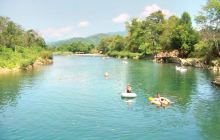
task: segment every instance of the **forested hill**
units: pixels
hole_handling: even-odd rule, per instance
[[[49,44],[53,46],[68,45],[76,42],[80,42],[88,44],[92,44],[96,46],[97,45],[99,44],[100,40],[106,37],[114,36],[115,35],[119,35],[123,36],[127,33],[124,31],[121,31],[119,32],[102,33],[96,34],[86,37],[75,37],[65,40],[63,40],[55,42],[49,43]]]

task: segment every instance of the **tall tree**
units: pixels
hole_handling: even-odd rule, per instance
[[[189,25],[187,26],[192,26],[191,18],[189,14],[190,13],[184,12],[181,17],[180,22],[180,24]]]
[[[220,1],[218,0],[208,0],[208,1],[204,7],[202,9],[199,14],[196,18],[196,23],[199,25],[203,39],[208,40],[212,42],[213,42],[215,48],[217,53],[216,54],[220,55],[219,40],[220,42]]]
[[[126,42],[126,46],[127,50],[131,51],[132,52],[138,52],[139,50],[139,46],[142,44],[140,44],[142,39],[140,38],[142,38],[143,30],[141,26],[141,22],[143,22],[135,18],[133,19],[132,19],[131,23],[127,23],[127,26],[126,27],[128,31],[128,36],[127,38],[128,42]]]
[[[180,20],[179,24],[176,27],[172,34],[171,39],[171,43],[174,49],[178,49],[180,52],[181,57],[186,57],[194,50],[194,46],[198,41],[198,33],[194,30],[192,26],[191,19],[190,15],[186,12],[184,12],[181,17]]]
[[[163,50],[170,50],[174,49],[171,43],[171,38],[172,34],[179,23],[179,18],[175,16],[171,16],[165,23],[164,26],[164,30],[161,36],[160,37],[160,43],[162,47]]]
[[[15,51],[18,46],[26,47],[37,46],[46,48],[46,44],[43,38],[40,36],[33,30],[24,31],[21,27],[9,19],[10,18],[5,17],[1,17],[0,15],[0,45],[6,47],[11,48]]]

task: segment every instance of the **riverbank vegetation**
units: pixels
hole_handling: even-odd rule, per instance
[[[220,50],[219,46],[220,40],[220,30],[219,26],[220,18],[220,2],[217,0],[208,0],[206,4],[195,18],[196,24],[197,24],[196,29],[192,27],[192,23],[191,16],[186,12],[182,13],[181,18],[173,15],[168,18],[160,11],[155,12],[143,19],[135,18],[130,21],[126,23],[127,35],[123,36],[117,35],[105,37],[99,41],[98,45],[94,45],[88,44],[81,42],[74,42],[69,45],[65,45],[57,47],[56,50],[61,51],[69,51],[74,53],[78,52],[83,53],[91,53],[91,50],[104,54],[115,57],[139,58],[143,58],[149,56],[154,56],[161,52],[167,52],[178,51],[178,57],[183,58],[199,58],[203,63],[209,64],[213,60],[220,60]]]
[[[74,42],[70,44],[63,44],[56,48],[55,51],[58,52],[65,52],[80,53],[89,53],[96,47],[92,44],[85,43],[78,41],[76,42]]]
[[[196,16],[196,22],[199,28],[196,31],[192,26],[191,16],[186,12],[183,13],[180,18],[176,16],[172,16],[167,19],[160,10],[143,19],[134,18],[131,22],[127,22],[126,26],[128,33],[125,37],[120,36],[116,36],[102,39],[98,45],[97,49],[103,53],[110,54],[113,52],[120,57],[121,52],[127,52],[136,53],[140,55],[145,56],[154,55],[160,52],[164,52],[166,51],[170,52],[177,49],[179,53],[179,57],[183,58],[194,57],[203,59],[207,63],[214,59],[219,59],[220,52],[219,48],[220,36],[220,30],[219,26],[220,18],[220,2],[217,0],[208,0],[207,4],[204,6],[198,16]]]
[[[38,35],[34,30],[29,30],[25,31],[23,28],[12,21],[7,17],[0,17],[0,68],[24,68],[28,66],[29,65],[33,65],[36,60],[40,60],[42,61],[48,59],[52,60],[52,52],[48,50],[48,48],[43,38]]]

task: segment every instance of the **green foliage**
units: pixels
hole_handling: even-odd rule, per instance
[[[30,47],[37,46],[44,48],[46,48],[46,44],[43,38],[41,37],[33,30],[24,31],[20,26],[16,24],[8,18],[6,17],[1,17],[0,15],[0,45],[4,46],[8,48],[12,48],[14,52],[15,50],[16,52],[16,46]]]
[[[41,50],[38,49],[40,48],[34,48],[30,49],[25,47],[18,47],[17,51],[15,53],[12,48],[2,47],[1,45],[0,52],[0,67],[5,68],[15,68],[15,67],[19,68],[23,68],[34,63],[38,58],[47,59],[52,59],[52,52],[41,48]]]
[[[33,30],[24,31],[20,26],[16,24],[8,18],[6,17],[0,17],[0,67],[5,68],[15,68],[15,67],[19,68],[23,68],[29,65],[34,63],[38,58],[48,59],[52,59],[52,54],[51,52],[46,50],[47,48],[46,44],[43,38],[41,37]]]
[[[220,1],[218,0],[208,0],[205,6],[204,5],[202,11],[200,11],[200,14],[196,17],[196,21],[199,26],[203,29],[205,28],[209,28],[209,30],[218,31],[219,29],[220,10]]]
[[[95,46],[92,44],[88,44],[81,42],[73,42],[72,44],[68,45],[63,44],[63,45],[56,47],[56,51],[68,52],[77,53],[89,53]]]
[[[175,34],[175,30],[177,26],[179,23],[179,18],[175,16],[171,16],[166,22],[165,20],[164,26],[164,30],[161,36],[160,37],[160,43],[162,47],[162,50],[171,50],[176,48],[176,45],[171,44],[173,43],[175,44],[175,43],[170,41],[172,41],[171,35],[172,37],[172,34]]]
[[[180,20],[179,24],[177,24],[171,35],[171,44],[172,48],[176,49],[180,51],[180,55],[183,57],[188,57],[188,56],[194,49],[194,45],[198,42],[199,36],[197,32],[192,27],[190,15],[186,12],[184,12],[181,17]]]
[[[180,22],[180,24],[184,25],[188,25],[190,27],[192,25],[191,18],[189,14],[190,13],[184,12],[181,17]]]
[[[118,35],[118,36],[113,37],[113,40],[110,45],[111,50],[122,51],[124,48],[124,38]]]
[[[43,59],[53,59],[53,56],[51,51],[44,50],[39,52],[39,57]]]
[[[107,53],[109,51],[121,51],[125,49],[124,46],[125,46],[125,42],[123,37],[118,35],[117,36],[113,36],[108,38],[104,38],[102,39],[97,47],[97,50],[103,53]]]
[[[163,13],[160,11],[158,11],[153,13],[149,16],[142,20],[134,18],[130,23],[126,23],[126,27],[128,31],[128,35],[124,38],[119,36],[110,37],[102,39],[98,45],[97,49],[103,53],[106,53],[115,56],[117,53],[120,57],[122,55],[118,52],[125,52],[140,53],[145,56],[155,54],[163,50],[171,50],[178,49],[182,57],[187,57],[194,49],[194,45],[198,42],[199,36],[197,32],[192,28],[192,24],[190,16],[187,12],[183,13],[180,19],[176,16],[172,16],[168,19],[165,19]]]
[[[212,48],[208,42],[201,40],[203,41],[199,41],[195,46],[195,50],[191,55],[194,57],[201,57],[205,56],[209,54],[210,51],[211,53]]]
[[[108,52],[107,55],[112,57],[125,58],[138,58],[142,55],[139,53],[134,53],[126,51],[120,51],[122,52],[116,51],[110,51],[112,52]]]
[[[143,20],[133,19],[130,24],[128,23],[127,22],[128,35],[126,39],[126,45],[125,45],[128,51],[139,53],[149,54],[153,54],[159,52],[162,48],[161,44],[160,43],[160,37],[162,34],[164,30],[164,25],[165,21],[164,16],[161,11],[156,11],[158,12],[153,13],[148,17],[147,17]]]
[[[202,11],[200,11],[200,13],[196,18],[196,22],[199,26],[201,31],[200,32],[203,41],[204,39],[207,43],[209,42],[213,42],[210,44],[214,45],[212,46],[214,50],[213,55],[217,54],[218,58],[220,55],[220,50],[219,46],[220,38],[220,1],[218,0],[208,0],[205,6],[204,5]]]

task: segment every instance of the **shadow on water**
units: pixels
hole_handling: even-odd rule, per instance
[[[132,107],[135,103],[136,102],[136,98],[121,98],[123,102],[125,102],[128,107]]]
[[[19,99],[20,93],[20,92],[24,86],[32,86],[34,83],[34,77],[40,74],[40,71],[38,70],[34,70],[36,71],[22,72],[16,73],[12,73],[0,75],[0,110],[4,110],[4,107],[11,106],[16,106],[17,102],[18,97]]]

